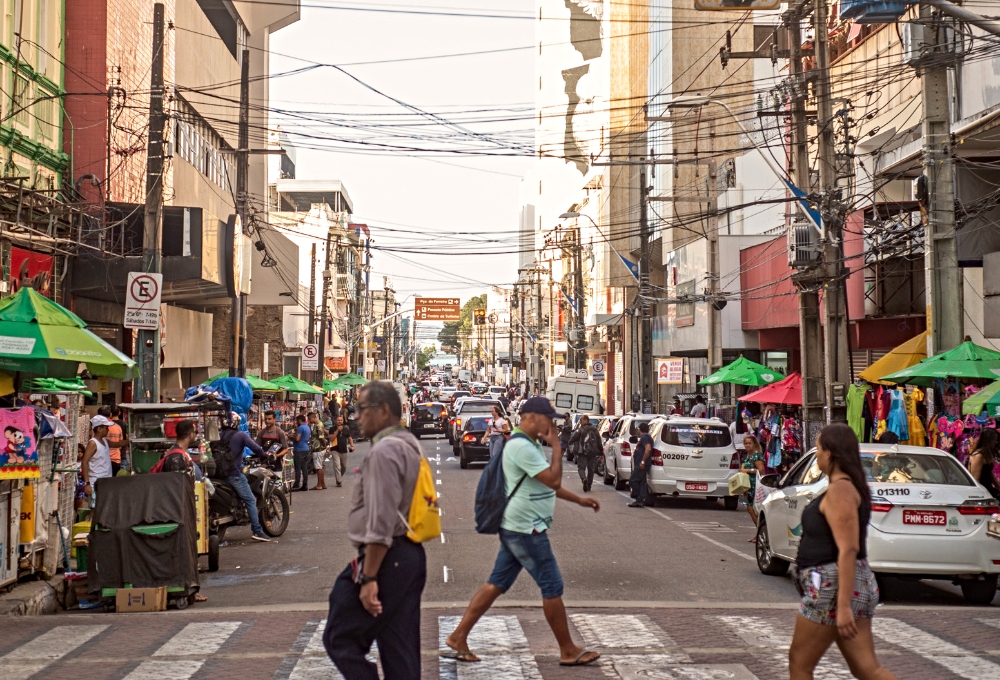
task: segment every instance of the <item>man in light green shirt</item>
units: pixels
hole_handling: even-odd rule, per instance
[[[445,641],[454,652],[454,659],[465,662],[479,662],[479,658],[469,649],[467,639],[473,627],[499,597],[511,587],[522,569],[527,570],[541,590],[545,616],[558,642],[561,665],[585,665],[597,660],[601,654],[577,646],[571,638],[563,600],[563,581],[546,532],[552,525],[556,497],[599,511],[599,502],[593,498],[582,498],[562,487],[562,454],[557,431],[552,419],[559,416],[545,397],[532,397],[522,405],[520,423],[502,451],[502,463],[508,500],[499,532],[501,546],[491,576],[473,597],[460,623]],[[538,439],[552,447],[551,459],[546,458]]]

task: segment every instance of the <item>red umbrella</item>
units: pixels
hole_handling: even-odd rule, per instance
[[[740,401],[749,401],[766,403],[789,404],[802,405],[802,381],[800,373],[793,373],[784,379],[776,383],[764,387],[739,398]]]

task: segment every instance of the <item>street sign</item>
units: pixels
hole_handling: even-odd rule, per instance
[[[457,298],[434,298],[416,297],[414,304],[414,318],[418,321],[460,321],[461,300]]]
[[[591,378],[596,381],[603,381],[605,378],[605,360],[603,358],[598,358],[591,361]]]
[[[499,319],[498,315],[494,312],[493,312],[488,315],[488,320],[491,325],[495,325],[498,323]]]
[[[379,372],[384,372],[385,370],[386,364],[385,360],[378,360],[377,363],[377,368]]]
[[[311,371],[319,370],[319,348],[317,344],[307,344],[303,346],[302,353],[302,359],[301,366],[302,370]]]
[[[707,11],[718,11],[771,10],[778,9],[782,0],[694,0],[694,5],[696,10]]]
[[[159,326],[163,276],[159,273],[129,272],[126,293],[124,327],[134,329],[156,330]]]

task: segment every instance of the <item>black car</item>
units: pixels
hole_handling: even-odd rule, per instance
[[[469,418],[477,416],[486,417],[492,417],[492,406],[499,406],[502,413],[507,414],[500,401],[485,399],[465,398],[454,408],[450,422],[450,426],[446,433],[452,446],[454,455],[459,455],[460,445],[460,434],[464,429],[465,425]]]
[[[418,403],[413,407],[410,425],[410,430],[418,439],[423,435],[436,435],[445,434],[448,422],[447,410],[444,404],[437,402]]]
[[[484,435],[493,417],[475,416],[470,418],[463,426],[459,443],[459,460],[461,469],[468,469],[470,462],[488,462],[490,458],[489,446],[481,443]]]

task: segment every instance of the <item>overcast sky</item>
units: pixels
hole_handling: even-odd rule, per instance
[[[344,182],[354,205],[354,220],[368,224],[376,246],[445,249],[465,244],[464,251],[500,250],[500,245],[475,245],[492,234],[508,243],[506,255],[391,254],[376,251],[372,264],[372,286],[381,286],[381,275],[390,275],[399,299],[414,292],[433,296],[458,295],[464,300],[486,289],[479,283],[510,284],[516,276],[516,239],[519,180],[530,159],[440,155],[431,160],[398,154],[378,155],[298,149],[296,174],[299,179],[337,179]],[[504,106],[531,107],[534,93],[534,51],[528,49],[442,59],[346,66],[352,63],[532,46],[535,26],[531,20],[454,17],[317,9],[329,0],[303,0],[302,19],[271,37],[271,69],[273,75],[309,65],[301,60],[337,65],[384,94],[450,118],[480,114],[456,113],[449,117],[449,111]],[[359,114],[406,113],[404,108],[370,91],[331,67],[271,80],[271,107],[299,111]],[[391,5],[360,1],[350,5],[377,8],[409,8],[421,11],[485,11],[531,17],[535,3],[525,0],[401,0]],[[366,139],[383,136],[329,123],[309,123],[309,134],[330,138]],[[499,123],[492,128],[509,140],[517,128],[524,131],[520,138],[530,144],[531,112],[514,114],[528,119]],[[432,134],[445,134],[445,128],[426,126]],[[305,144],[337,143],[311,139]],[[477,235],[454,236],[459,231]]]

